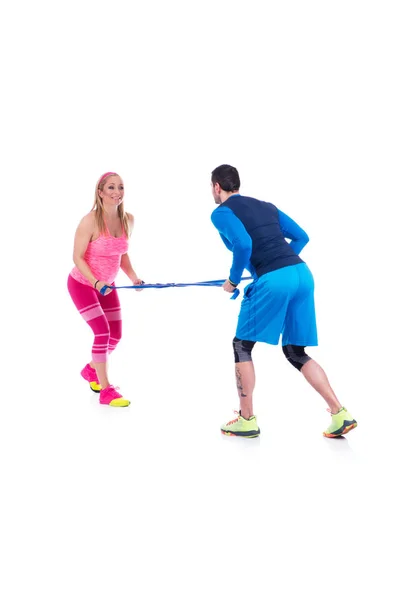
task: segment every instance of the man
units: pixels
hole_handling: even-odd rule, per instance
[[[323,432],[326,437],[336,437],[347,433],[357,426],[357,422],[340,403],[331,387],[324,371],[318,363],[305,353],[305,346],[318,346],[314,301],[314,283],[312,273],[299,255],[309,240],[308,236],[293,220],[270,203],[239,194],[240,182],[238,171],[230,165],[221,165],[212,172],[211,183],[214,200],[219,206],[213,211],[211,219],[227,248],[233,252],[233,261],[229,276],[222,288],[231,294],[240,282],[245,267],[255,280],[245,288],[235,337],[233,343],[237,387],[240,403],[240,411],[237,417],[220,428],[225,435],[257,437],[260,433],[252,402],[255,383],[255,374],[251,353],[256,341],[277,345],[282,334],[282,350],[289,363],[301,372],[314,389],[325,399],[332,416],[331,425]]]

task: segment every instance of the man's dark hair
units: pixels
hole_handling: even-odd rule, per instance
[[[224,191],[229,192],[238,191],[240,187],[240,181],[239,174],[236,168],[232,166],[228,165],[221,165],[213,170],[211,179],[213,184],[218,183]]]

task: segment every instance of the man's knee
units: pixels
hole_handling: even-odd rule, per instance
[[[284,354],[287,359],[294,367],[300,371],[305,364],[312,358],[306,354],[304,350],[305,348],[304,346],[290,345],[286,345],[282,347],[282,349]]]
[[[242,362],[247,362],[252,361],[251,353],[254,346],[256,342],[252,341],[242,340],[236,337],[233,340],[233,347],[234,351],[235,363]]]

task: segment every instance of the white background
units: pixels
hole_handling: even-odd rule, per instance
[[[14,2],[3,10],[1,45],[2,272],[3,359],[0,416],[1,476],[1,598],[84,599],[258,597],[263,598],[399,598],[394,569],[398,561],[398,421],[399,417],[398,226],[395,216],[399,194],[399,22],[396,2],[347,1],[202,2],[39,2]],[[133,403],[126,411],[101,407],[78,373],[90,358],[91,332],[78,315],[66,291],[75,227],[92,206],[95,182],[104,171],[116,170],[126,182],[125,207],[137,219],[129,253],[139,276],[147,282],[190,282],[227,277],[231,258],[209,220],[214,205],[209,186],[211,170],[223,162],[235,165],[240,173],[243,193],[273,202],[306,229],[311,241],[302,254],[315,275],[320,346],[311,354],[323,365],[338,395],[360,424],[345,440],[325,440],[320,433],[330,421],[323,402],[286,361],[278,347],[256,345],[254,352],[257,380],[255,408],[262,434],[256,441],[221,437],[219,427],[237,407],[231,344],[240,303],[216,287],[119,292],[124,312],[124,337],[111,362],[112,380]],[[121,272],[118,284],[130,284]]]

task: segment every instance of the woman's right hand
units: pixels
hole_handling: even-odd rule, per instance
[[[95,287],[96,290],[101,293],[102,288],[105,286],[110,286],[111,284],[107,282],[103,281],[98,281]],[[103,295],[107,295],[113,291],[110,287],[107,287]]]

